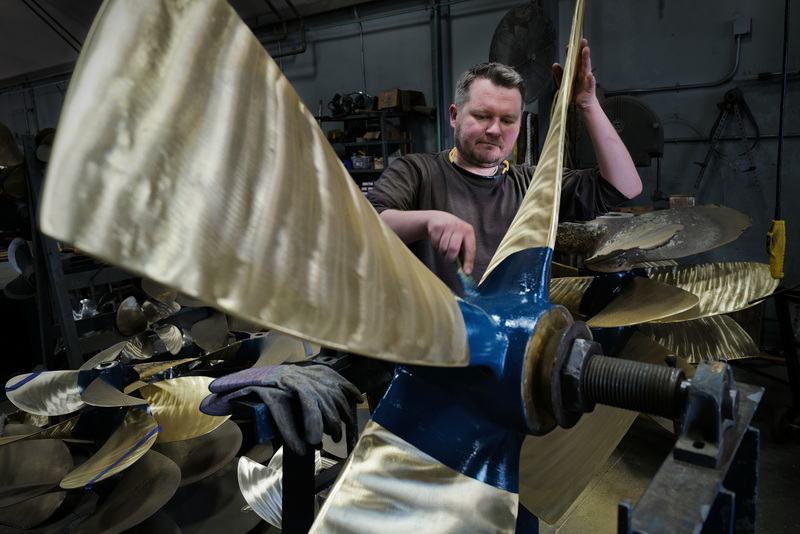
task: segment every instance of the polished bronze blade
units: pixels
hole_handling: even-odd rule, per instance
[[[21,410],[17,410],[10,413],[5,414],[7,419],[7,423],[17,423],[24,424],[41,428],[47,427],[50,423],[49,416],[45,415],[32,414]]]
[[[256,462],[243,455],[239,460],[237,470],[239,487],[243,496],[249,505],[258,516],[277,528],[281,528],[282,508],[282,468],[276,469]]]
[[[185,358],[177,360],[172,360],[142,363],[133,365],[134,370],[136,371],[140,378],[144,379],[151,377],[171,368],[194,361],[195,361],[199,358]]]
[[[579,54],[583,16],[583,2],[579,0],[576,4],[561,87],[554,103],[549,127],[541,156],[523,201],[516,215],[493,257],[482,279],[485,280],[489,273],[507,257],[515,252],[533,247],[554,247],[557,233],[558,215],[565,146],[564,141],[567,124],[567,112],[571,101],[576,70],[580,58]]]
[[[11,196],[17,198],[26,198],[28,193],[27,174],[24,165],[17,165],[3,170],[0,176],[2,179],[2,191]]]
[[[214,380],[210,377],[196,376],[185,376],[152,383],[141,387],[138,391],[148,403],[154,418],[162,428],[158,436],[158,442],[168,442],[188,439],[203,435],[217,428],[227,420],[230,416],[212,416],[202,413],[199,408],[201,401],[209,394],[208,385]]]
[[[593,270],[603,272],[614,272],[632,269],[636,263],[681,258],[713,249],[736,239],[752,224],[752,219],[736,210],[720,205],[707,205],[654,211],[627,218],[598,219],[590,223],[605,226],[604,238],[595,245],[595,249],[586,251],[585,266]],[[655,225],[680,225],[684,227],[663,245],[653,247],[654,239],[646,230]],[[644,237],[641,246],[635,240],[640,234]],[[623,241],[622,246],[610,246],[617,241]]]
[[[608,305],[586,322],[592,328],[613,328],[625,326],[629,326],[673,316],[697,306],[699,299],[694,294],[671,285],[640,277],[634,277],[611,301]]]
[[[44,371],[44,372],[24,374],[9,379],[5,389],[8,400],[20,409],[33,414],[54,416],[68,414],[76,411],[85,406],[81,398],[78,383],[79,371]]]
[[[221,349],[229,344],[229,331],[226,317],[224,313],[216,310],[211,310],[209,317],[196,322],[191,327],[190,334],[197,346],[206,351],[211,352]]]
[[[695,295],[672,285],[640,277],[634,277],[595,315],[587,320],[587,325],[593,328],[614,328],[634,325],[673,316],[697,306],[698,299]],[[553,303],[563,305],[575,316],[582,316],[581,307],[586,291],[593,281],[594,277],[579,277],[577,278],[560,278],[551,280],[550,291],[550,299]]]
[[[177,290],[165,286],[146,277],[141,279],[141,286],[143,291],[151,298],[157,301],[167,303],[175,301],[177,297]]]
[[[31,434],[12,435],[0,437],[0,446],[2,446],[19,441],[24,441],[44,439],[70,439],[74,428],[77,423],[80,416],[76,416],[49,427]]]
[[[601,405],[597,405],[592,413],[584,414],[572,429],[557,428],[544,436],[528,436],[523,443],[520,464],[520,503],[542,520],[550,524],[555,523],[578,497],[591,480],[593,475],[611,455],[637,416],[636,412]],[[654,343],[636,343],[625,346],[618,357],[647,363],[666,365],[663,348]],[[679,361],[678,365],[682,367],[688,364]]]
[[[145,454],[155,441],[158,433],[158,426],[154,418],[141,409],[132,407],[127,412],[121,424],[94,455],[62,479],[60,486],[65,489],[89,487],[118,473],[130,466]]]
[[[146,319],[150,324],[155,323],[167,318],[176,313],[181,309],[181,305],[175,301],[163,302],[156,300],[148,300],[143,303],[141,307]]]
[[[41,439],[24,442],[11,443],[0,448],[0,524],[21,528],[31,528],[48,519],[58,508],[65,497],[65,493],[61,491],[53,493],[59,482],[73,467],[72,455],[63,441],[56,439]],[[30,425],[8,424],[3,429],[3,436],[24,436],[38,433],[41,429]]]
[[[146,329],[148,325],[147,319],[139,304],[134,296],[129,296],[121,302],[117,310],[116,321],[117,327],[121,334],[128,336],[139,333]]]
[[[154,330],[156,334],[163,343],[168,352],[176,356],[181,350],[183,346],[183,336],[181,331],[177,326],[168,324],[157,327]]]
[[[81,399],[90,406],[105,407],[134,406],[142,406],[148,403],[141,398],[128,395],[99,377],[94,380],[85,388],[81,394]]]
[[[567,277],[552,279],[550,283],[549,296],[551,302],[564,306],[571,313],[576,316],[581,316],[580,304],[587,289],[595,278],[586,276],[588,277]]]
[[[24,158],[21,150],[9,128],[4,124],[0,122],[0,166],[7,167],[21,164]]]
[[[128,343],[126,340],[115,344],[103,350],[96,355],[85,362],[78,370],[89,370],[108,363],[116,361],[118,357]]]
[[[75,534],[94,534],[100,532],[121,532],[143,521],[153,514],[169,501],[177,489],[180,481],[180,470],[174,462],[165,456],[150,449],[136,463],[122,473],[111,492],[92,514],[72,531]]]
[[[216,472],[229,463],[238,452],[243,440],[242,433],[238,425],[231,420],[227,420],[217,428],[201,436],[184,440],[165,443],[157,443],[153,446],[153,450],[157,451],[169,458],[179,467],[181,475],[180,486],[191,484]]]
[[[693,265],[678,265],[671,267],[659,267],[646,269],[649,278],[673,285],[697,295],[700,299],[697,307],[680,314],[659,320],[661,322],[669,322],[684,321],[713,315],[731,313],[752,306],[752,301],[772,294],[779,284],[779,280],[772,278],[769,264],[742,262],[730,262]]]
[[[697,363],[708,360],[733,359],[756,357],[761,355],[760,349],[746,331],[731,318],[723,315],[715,315],[694,320],[674,323],[650,323],[639,325],[639,330],[646,335],[691,363]]]
[[[124,350],[127,355],[134,359],[141,360],[145,360],[151,358],[155,355],[155,348],[153,344],[153,340],[149,337],[155,333],[151,330],[145,330],[130,338],[126,343]]]
[[[305,360],[319,353],[321,349],[319,345],[306,343],[296,338],[273,331],[268,333],[266,341],[262,347],[260,356],[252,366],[256,367],[272,365],[278,365],[284,363],[293,363]]]
[[[63,106],[48,171],[59,178],[45,181],[40,221],[43,232],[97,257],[240,317],[333,348],[393,361],[434,365],[467,365],[467,334],[456,297],[407,248],[377,214],[344,167],[316,121],[248,27],[225,0],[169,1],[105,2],[84,45]]]

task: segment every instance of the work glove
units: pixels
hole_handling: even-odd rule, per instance
[[[342,438],[341,422],[354,423],[350,406],[363,400],[358,389],[334,370],[324,365],[312,365],[302,366],[287,364],[282,365],[250,368],[216,379],[208,386],[211,393],[201,402],[200,411],[209,415],[228,415],[242,410],[244,406],[237,401],[249,396],[257,396],[265,404],[286,445],[297,454],[304,455],[306,451],[306,442],[315,446],[322,442],[323,432],[329,434],[336,442]]]

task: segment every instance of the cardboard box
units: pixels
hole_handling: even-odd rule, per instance
[[[378,96],[378,110],[396,108],[401,105],[401,92],[399,88],[396,87],[391,89],[380,92]]]
[[[364,140],[367,141],[372,141],[377,140],[381,137],[381,132],[379,131],[373,131],[369,132],[364,133]]]

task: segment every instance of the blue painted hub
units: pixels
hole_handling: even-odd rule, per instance
[[[466,475],[510,492],[518,492],[519,455],[522,442],[529,430],[522,393],[523,370],[527,345],[542,315],[555,306],[548,300],[549,270],[552,250],[548,248],[532,248],[515,253],[504,260],[477,289],[479,294],[460,302],[466,325],[470,351],[470,367],[456,369],[415,366],[399,366],[389,389],[373,415],[374,421],[444,464]]]

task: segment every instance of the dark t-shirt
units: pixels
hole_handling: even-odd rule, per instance
[[[449,158],[449,150],[433,154],[409,154],[395,161],[385,170],[368,195],[369,200],[379,213],[387,209],[408,210],[438,210],[448,212],[471,224],[475,231],[477,246],[473,277],[480,280],[522,202],[536,167],[525,165],[510,165],[508,171],[498,178],[489,178],[473,174],[453,164]],[[562,182],[561,204],[559,216],[560,221],[593,219],[599,214],[610,211],[627,199],[615,188],[601,178],[598,168],[583,170],[565,170]],[[427,237],[408,245],[412,252],[456,293],[464,295],[455,264],[448,263]]]

